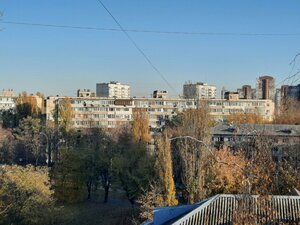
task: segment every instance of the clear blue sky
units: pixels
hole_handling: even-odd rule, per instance
[[[145,60],[122,32],[53,28],[15,25],[4,23],[0,23],[0,60],[0,89],[13,88],[17,93],[23,90],[32,93],[40,91],[48,95],[75,95],[76,90],[86,88],[95,89],[96,83],[114,80],[129,84],[132,88],[132,95],[147,96],[155,89],[167,90],[175,94]],[[296,54],[300,52],[300,36],[255,36],[193,35],[175,35],[144,33],[129,33],[132,37],[171,84],[178,93],[182,93],[182,86],[187,80],[204,82],[217,85],[219,93],[222,86],[234,90],[244,84],[255,85],[255,80],[258,76],[268,74],[280,81],[288,75],[291,69],[290,62]],[[192,0],[101,0],[126,29],[224,33],[300,33],[300,1],[296,0],[212,0],[208,1]],[[35,0],[0,0],[0,11],[5,12],[1,21],[8,21],[91,27],[118,28],[113,20],[96,0],[53,0],[49,1]],[[300,61],[293,70],[299,69]]]

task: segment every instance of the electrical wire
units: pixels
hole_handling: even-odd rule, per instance
[[[153,69],[153,70],[157,72],[162,79],[167,85],[168,87],[174,91],[174,93],[176,93],[179,95],[176,90],[168,81],[162,73],[154,64],[146,54],[138,45],[128,33],[119,22],[108,9],[103,3],[101,0],[97,0],[111,17],[122,31],[138,51],[144,58]]]
[[[185,35],[208,36],[245,36],[245,37],[249,36],[258,37],[256,36],[269,37],[296,37],[300,36],[300,33],[256,33],[240,32],[242,33],[234,32],[199,32],[179,31],[175,31],[155,30],[133,29],[126,29],[108,28],[100,27],[82,26],[62,25],[56,24],[34,23],[26,22],[12,21],[2,20],[4,21],[0,21],[0,23],[7,24],[16,25],[31,26],[48,27],[52,28],[75,29],[88,30],[103,31],[124,32],[124,31],[134,33],[146,33],[155,34],[178,35]]]

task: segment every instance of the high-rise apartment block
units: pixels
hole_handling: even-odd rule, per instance
[[[275,80],[273,77],[269,76],[262,76],[257,79],[256,97],[258,99],[270,99],[274,100],[275,96]]]
[[[287,95],[287,97],[292,98],[296,100],[300,101],[300,84],[296,85],[298,86],[288,86]]]
[[[243,85],[242,88],[238,89],[237,90],[238,94],[239,92],[239,97],[242,99],[253,99],[255,98],[255,94],[256,90],[251,87],[251,85]]]
[[[128,85],[119,83],[119,82],[112,81],[109,83],[97,83],[96,86],[96,93],[97,97],[120,98],[130,98],[130,86]]]
[[[184,84],[183,89],[183,95],[185,99],[215,99],[216,97],[216,86],[212,85],[209,85],[205,83],[198,82],[196,83],[188,83]]]

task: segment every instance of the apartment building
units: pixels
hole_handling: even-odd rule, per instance
[[[207,83],[196,82],[198,83],[187,83],[183,85],[183,95],[185,99],[215,99],[216,97],[216,86],[212,85],[208,85]]]
[[[14,97],[13,91],[12,89],[2,90],[2,95],[0,95],[0,111],[3,110],[14,109],[16,105],[16,97]]]
[[[69,97],[71,101],[71,105],[74,111],[73,126],[77,128],[102,127],[112,128],[115,127],[128,124],[133,119],[133,109],[142,109],[148,114],[149,122],[149,126],[154,129],[158,129],[162,127],[167,119],[170,119],[178,113],[188,108],[196,108],[196,103],[194,100],[180,99],[147,98],[132,98],[122,99],[94,97],[87,98],[79,97]],[[46,100],[46,104],[45,111],[47,120],[54,120],[53,114],[55,111],[55,106],[60,104],[61,100],[67,97],[48,97]]]
[[[274,100],[275,96],[275,80],[273,77],[269,76],[262,76],[257,79],[256,96],[257,99],[270,99]]]
[[[239,99],[239,94],[236,92],[226,92],[225,95],[225,99],[212,99],[208,101],[208,105],[210,113],[216,121],[224,121],[231,114],[239,113],[252,114],[257,114],[261,115],[264,120],[271,121],[273,120],[275,107],[273,101],[269,99],[262,100],[260,99]]]
[[[127,124],[132,121],[134,109],[143,109],[143,111],[147,113],[149,120],[149,126],[154,130],[159,129],[165,124],[166,120],[171,119],[179,113],[187,109],[193,109],[197,108],[197,100],[193,99],[169,98],[126,98],[122,99],[95,97],[70,97],[72,107],[74,111],[75,115],[73,119],[73,126],[77,128],[100,127],[104,127],[111,128]],[[274,109],[274,104],[271,100],[239,99],[238,94],[236,93],[226,93],[226,99],[211,99],[207,101],[210,113],[215,120],[226,120],[227,116],[233,113],[258,113],[266,120],[270,121],[273,119]],[[46,101],[46,116],[47,120],[53,120],[53,114],[55,107],[65,97],[48,97]]]
[[[252,85],[243,85],[242,88],[238,89],[237,90],[238,94],[239,92],[239,97],[242,99],[255,99],[255,97],[256,89],[254,89],[250,86]]]
[[[96,86],[96,95],[97,97],[116,98],[130,98],[130,86],[126,84],[122,84],[118,82],[114,81],[109,82],[111,83],[97,83]]]

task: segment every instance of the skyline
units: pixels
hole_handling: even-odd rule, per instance
[[[299,53],[300,33],[297,23],[300,19],[298,12],[300,2],[290,1],[282,3],[278,1],[218,1],[203,2],[191,1],[186,2],[180,1],[143,1],[133,0],[129,3],[122,1],[102,1],[125,29],[188,32],[199,32],[203,34],[169,34],[145,32],[128,32],[130,36],[169,82],[176,90],[175,94],[157,72],[152,68],[135,48],[123,32],[22,25],[12,24],[6,22],[34,23],[70,26],[92,27],[118,29],[116,24],[97,0],[87,2],[66,0],[63,4],[57,0],[43,3],[37,0],[30,0],[25,2],[2,0],[0,4],[0,10],[3,14],[0,24],[0,49],[0,89],[12,88],[16,94],[22,91],[33,92],[40,91],[47,95],[76,95],[77,89],[88,89],[95,90],[96,84],[113,80],[131,85],[132,96],[149,96],[153,90],[167,90],[172,96],[182,93],[182,86],[186,81],[203,82],[217,86],[218,96],[223,85],[232,92],[246,83],[255,87],[256,80],[259,76],[270,75],[276,79],[277,84],[300,69],[297,57],[294,65],[289,65],[293,58]],[[272,35],[252,35],[254,34],[274,34]],[[293,80],[287,80],[286,84],[290,84]],[[293,35],[281,35],[277,34],[295,34]]]

